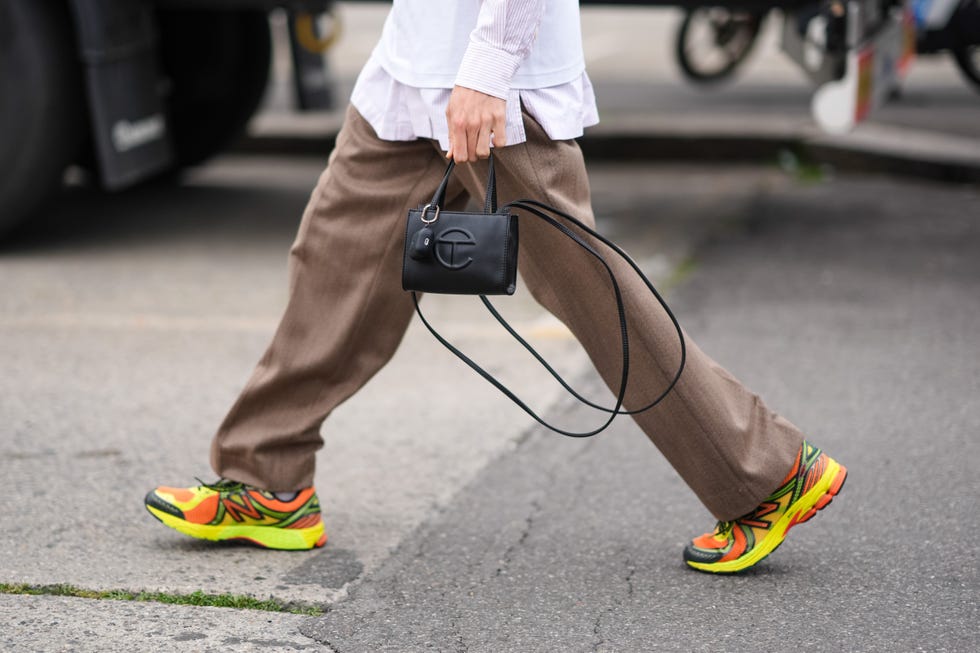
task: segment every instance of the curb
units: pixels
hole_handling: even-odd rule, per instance
[[[915,151],[848,143],[846,138],[821,136],[704,134],[671,135],[650,133],[640,135],[611,133],[581,138],[580,143],[586,157],[593,160],[707,162],[740,163],[772,163],[790,154],[803,163],[815,165],[828,165],[840,170],[913,177],[953,183],[980,184],[980,146],[974,159],[948,156],[938,153]]]
[[[789,153],[804,164],[831,166],[839,170],[904,176],[960,184],[980,184],[980,143],[974,156],[964,152],[961,138],[959,152],[950,152],[947,146],[955,137],[940,134],[924,136],[934,142],[928,147],[902,147],[906,130],[894,128],[883,138],[877,137],[856,142],[851,137],[799,134],[669,133],[656,131],[632,132],[599,131],[588,134],[578,140],[587,159],[626,162],[774,163]],[[273,154],[328,155],[335,145],[335,133],[292,134],[268,132],[245,137],[232,149],[238,153]],[[917,131],[915,135],[921,141],[924,135]]]

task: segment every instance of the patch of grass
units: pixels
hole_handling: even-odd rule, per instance
[[[111,600],[141,602],[151,602],[178,605],[204,606],[291,613],[312,616],[323,615],[323,609],[313,606],[301,606],[284,603],[274,599],[261,600],[242,595],[222,594],[207,594],[200,590],[189,594],[179,594],[159,592],[132,592],[125,590],[90,590],[66,584],[48,585],[36,585],[0,583],[0,593],[14,595],[61,596],[101,600]]]
[[[802,152],[787,149],[783,149],[778,153],[777,162],[778,167],[801,183],[806,184],[818,184],[833,177],[833,168],[826,164],[819,164],[807,159]]]
[[[697,260],[693,257],[688,257],[680,262],[663,284],[666,289],[674,288],[681,284],[697,269],[698,265]]]

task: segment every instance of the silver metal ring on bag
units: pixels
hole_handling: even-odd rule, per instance
[[[434,217],[431,219],[426,219],[427,212],[432,206],[431,204],[427,204],[422,209],[420,218],[422,222],[428,225],[438,220],[440,209],[438,205],[434,207],[435,211]]]

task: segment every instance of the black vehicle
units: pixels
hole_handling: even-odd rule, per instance
[[[271,49],[268,13],[279,7],[290,11],[294,69],[301,109],[322,107],[330,93],[318,48],[323,44],[312,17],[332,9],[333,0],[0,0],[0,234],[26,219],[61,188],[65,169],[78,163],[102,189],[124,189],[152,177],[202,161],[226,147],[242,131],[261,101],[268,80]],[[582,5],[629,5],[662,6],[695,4],[698,0],[582,0]]]
[[[331,10],[334,0],[0,0],[0,234],[25,219],[60,188],[65,170],[72,164],[81,164],[104,189],[118,190],[172,170],[200,162],[225,148],[243,130],[262,99],[269,75],[271,48],[268,13],[279,7],[289,11],[296,82],[302,108],[322,107],[330,96],[319,50],[322,44],[313,16]],[[720,52],[719,68],[689,67],[705,80],[728,76],[751,49],[762,17],[773,7],[830,6],[834,0],[711,0],[723,9],[705,9],[705,0],[581,0],[581,5],[681,6],[692,16],[709,25],[708,49]],[[832,47],[830,51],[817,76],[834,77],[840,63]],[[976,65],[976,49],[972,46],[961,57]],[[977,0],[962,0],[975,15]],[[816,13],[800,13],[808,21]],[[936,47],[954,47],[938,40]],[[863,0],[893,3],[900,0]]]
[[[307,12],[322,12],[330,8],[331,0],[0,0],[0,231],[19,223],[60,188],[65,169],[75,162],[92,171],[104,189],[120,189],[175,168],[194,164],[221,150],[242,131],[259,104],[268,80],[271,52],[268,11],[283,6],[311,30]]]

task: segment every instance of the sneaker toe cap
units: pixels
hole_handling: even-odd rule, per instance
[[[718,552],[708,551],[697,548],[689,544],[685,548],[683,552],[683,557],[686,562],[705,563],[712,563],[718,561],[722,556],[722,554]]]
[[[184,513],[178,508],[165,500],[158,494],[156,490],[151,490],[146,496],[144,501],[147,508],[153,508],[162,512],[172,515],[181,519],[185,518]]]

